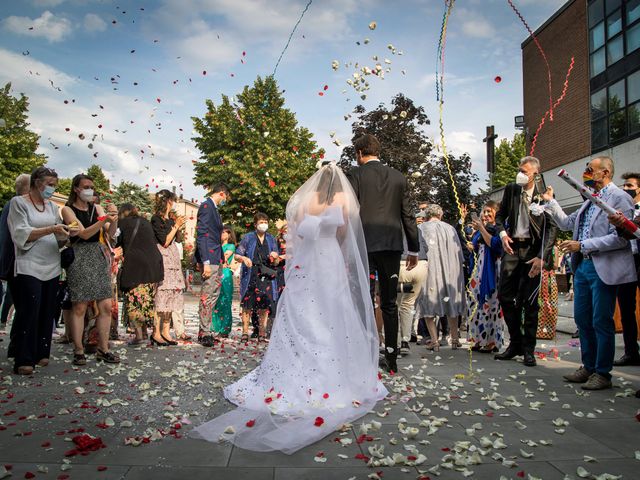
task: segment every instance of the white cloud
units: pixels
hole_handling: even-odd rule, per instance
[[[40,17],[33,19],[22,16],[10,16],[2,20],[2,27],[11,32],[21,35],[46,38],[50,42],[57,42],[62,40],[71,34],[72,30],[71,22],[65,18],[57,16],[47,10]]]
[[[40,7],[54,7],[59,5],[65,2],[67,0],[32,0],[32,2],[35,6]]]
[[[490,38],[494,36],[495,30],[493,26],[485,19],[480,17],[480,18],[473,19],[467,20],[462,23],[462,29],[465,35],[475,38]]]
[[[77,82],[76,79],[54,68],[49,65],[36,60],[30,56],[26,56],[19,54],[0,48],[0,64],[3,68],[0,72],[0,78],[5,82],[12,82],[14,89],[23,92],[27,92],[37,89],[53,91],[54,86],[65,89]]]
[[[85,14],[83,25],[86,31],[91,32],[99,32],[104,31],[107,27],[106,22],[99,16],[93,13]]]

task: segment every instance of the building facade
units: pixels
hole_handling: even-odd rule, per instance
[[[557,197],[562,206],[570,210],[582,203],[580,195],[555,175],[561,167],[579,179],[587,162],[599,155],[607,155],[613,158],[616,166],[615,179],[617,184],[621,184],[620,175],[626,171],[640,171],[640,0],[569,0],[534,33],[546,55],[551,75],[551,95],[549,95],[549,77],[546,64],[532,37],[522,43],[524,117],[528,152],[535,139],[535,154],[540,160],[547,185],[553,186]],[[550,103],[556,103],[561,97],[572,58],[573,64],[566,88],[566,94],[553,110],[553,119],[549,118]]]

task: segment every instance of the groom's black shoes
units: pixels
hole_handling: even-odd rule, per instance
[[[393,372],[394,373],[398,372],[398,369],[395,356],[394,358],[389,356],[380,356],[379,361],[379,368],[389,373]]]
[[[497,360],[510,360],[517,356],[523,355],[525,353],[521,347],[517,347],[513,345],[509,345],[503,353],[497,354],[493,357]]]

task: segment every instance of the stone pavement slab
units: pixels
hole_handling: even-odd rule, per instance
[[[538,367],[528,369],[519,361],[497,362],[492,356],[444,347],[436,354],[412,343],[410,355],[399,360],[400,373],[383,377],[391,395],[351,427],[352,444],[343,448],[330,436],[294,454],[248,452],[228,444],[214,444],[189,438],[191,428],[233,408],[222,396],[222,387],[232,382],[256,365],[265,347],[238,345],[235,330],[231,340],[210,350],[188,343],[172,348],[126,347],[124,338],[113,344],[124,360],[120,366],[99,365],[92,358],[86,368],[72,367],[69,346],[54,345],[51,365],[28,377],[14,377],[6,360],[0,362],[0,463],[13,466],[13,478],[23,478],[26,472],[37,473],[35,478],[57,478],[61,474],[84,479],[258,479],[364,479],[381,471],[381,479],[465,479],[464,475],[478,479],[521,478],[564,479],[565,472],[575,478],[578,465],[594,473],[622,474],[625,479],[640,478],[635,452],[640,449],[640,424],[635,417],[640,401],[631,395],[640,385],[640,366],[614,369],[614,390],[587,393],[560,378],[580,365],[579,344],[566,335],[538,342]],[[71,469],[64,473],[60,469],[76,428],[102,439],[106,449],[69,458]],[[195,334],[197,304],[188,298],[186,315],[188,331]],[[399,463],[394,466],[367,466],[364,456],[380,462],[379,456],[390,460],[395,453]],[[427,459],[417,467],[403,464],[418,453]],[[552,421],[560,418],[568,422],[561,436]],[[134,438],[150,441],[137,447],[124,444]],[[0,343],[0,359],[6,356],[6,340]],[[320,464],[313,459],[321,451],[327,460]],[[598,463],[585,463],[584,456],[596,457]],[[37,472],[38,464],[49,469],[47,474]],[[622,353],[621,342],[616,354]],[[552,441],[547,447],[541,441]]]

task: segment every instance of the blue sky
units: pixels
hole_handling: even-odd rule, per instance
[[[200,156],[193,145],[191,116],[203,116],[207,97],[218,103],[221,94],[234,95],[258,76],[270,74],[307,0],[163,0],[131,1],[81,0],[0,0],[0,83],[12,82],[15,93],[22,92],[30,97],[30,126],[41,135],[40,151],[49,157],[49,164],[68,177],[85,170],[91,163],[99,163],[114,183],[124,179],[150,185],[150,189],[176,187],[188,197],[202,197],[202,187],[194,187],[191,160]],[[432,0],[315,0],[303,19],[275,75],[285,92],[286,106],[296,113],[299,123],[309,128],[330,159],[339,157],[341,148],[331,142],[337,138],[342,146],[350,141],[351,122],[344,119],[358,103],[372,108],[402,92],[424,107],[433,124],[426,131],[438,144],[435,87],[436,51],[444,2]],[[457,0],[450,17],[445,57],[445,125],[447,146],[455,153],[469,152],[476,172],[484,176],[485,147],[482,141],[486,125],[493,124],[501,138],[514,135],[513,117],[522,113],[521,43],[526,37],[526,31],[505,0]],[[372,77],[365,101],[346,82],[355,69],[344,65],[357,62],[373,67],[377,62],[390,69],[383,80]],[[531,26],[535,29],[563,4],[564,0],[513,0]],[[337,70],[331,69],[334,59],[341,63]],[[368,29],[371,21],[378,23],[375,30]]]

